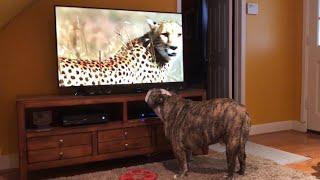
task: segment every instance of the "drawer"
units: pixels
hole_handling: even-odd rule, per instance
[[[147,126],[139,126],[141,127],[129,128],[124,129],[124,134],[127,139],[135,138],[146,137],[151,136],[151,129]]]
[[[139,126],[141,127],[128,128],[122,129],[110,130],[100,131],[98,134],[98,142],[117,141],[127,139],[131,139],[143,137],[147,137],[151,136],[151,130],[149,127],[145,126]]]
[[[91,146],[91,133],[79,133],[77,134],[62,135],[56,136],[47,136],[41,137],[29,138],[27,141],[28,150],[34,150],[47,149],[61,147],[77,146],[82,145],[86,145],[90,144]]]
[[[107,153],[118,152],[125,151],[125,147],[123,142],[121,141],[113,141],[109,142],[103,142],[98,144],[98,150],[99,154],[103,154]]]
[[[118,129],[114,130],[109,130],[103,131],[99,131],[98,136],[98,142],[102,142],[111,141],[121,140],[125,139],[124,133],[122,129]]]
[[[99,154],[110,153],[115,152],[119,152],[127,150],[136,149],[147,147],[150,147],[151,145],[151,138],[149,137],[145,137],[143,138],[131,139],[120,141],[115,141],[99,143],[98,148]]]
[[[48,149],[42,150],[28,151],[28,159],[29,163],[33,163],[49,161],[53,161],[58,160],[75,158],[79,157],[88,156],[92,154],[92,147],[89,145],[80,145],[82,146],[77,146],[58,148]]]
[[[140,148],[149,147],[151,146],[151,138],[149,137],[143,137],[145,138],[132,139],[126,140],[124,143],[125,148],[126,146],[126,150],[136,149]]]

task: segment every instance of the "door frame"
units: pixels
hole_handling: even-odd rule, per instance
[[[309,30],[310,30],[309,26],[310,24],[308,14],[310,7],[310,0],[305,0],[307,1],[303,1],[303,27],[302,48],[302,68],[301,87],[301,91],[300,118],[300,122],[302,123],[303,127],[303,131],[307,131],[308,126],[308,121],[310,116],[309,111],[310,107],[309,102],[309,94],[308,96],[309,86],[308,78],[309,70],[309,54],[308,50],[309,42]]]
[[[234,94],[234,91],[235,87],[233,81],[234,80],[233,73],[232,68],[233,70],[233,52],[233,48],[229,48],[229,68],[229,86],[228,84],[229,90],[229,97],[232,98],[233,98]],[[233,18],[234,10],[233,12],[234,1],[232,0],[228,0],[229,2],[229,23],[228,27],[229,33],[229,47],[233,47],[236,45],[233,42]]]
[[[181,13],[182,11],[182,0],[178,0],[176,1],[177,5],[176,3],[176,9],[177,13]]]
[[[233,65],[234,71],[234,76],[233,74],[234,81],[233,94],[233,98],[242,104],[246,104],[246,91],[245,93],[246,87],[245,89],[246,83],[246,75],[245,77],[246,71],[246,0],[240,0],[242,1],[234,0],[234,15],[235,13],[234,20],[234,31],[233,35],[234,39],[234,46],[233,44],[234,52],[234,57],[233,55],[234,61],[234,67]]]

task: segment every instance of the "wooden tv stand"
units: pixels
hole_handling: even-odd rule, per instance
[[[165,139],[161,121],[157,118],[148,118],[142,119],[137,116],[140,112],[150,111],[144,101],[145,93],[138,94],[105,95],[101,96],[59,96],[41,97],[21,98],[17,99],[19,153],[20,179],[27,179],[28,171],[32,171],[44,169],[72,165],[90,162],[141,155],[170,150],[170,145]],[[109,122],[101,124],[74,126],[68,127],[62,127],[60,117],[64,112],[75,111],[90,111],[94,110],[107,112],[109,115]],[[52,115],[52,121],[50,129],[41,131],[32,124],[32,113],[40,111],[49,111]],[[206,98],[205,90],[199,89],[192,89],[181,91],[178,95],[195,100],[201,100]]]

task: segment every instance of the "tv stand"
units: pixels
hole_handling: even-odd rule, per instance
[[[144,89],[140,88],[136,88],[135,91],[137,93],[144,93],[146,91]]]
[[[131,156],[151,154],[170,150],[170,146],[164,135],[162,123],[157,117],[152,117],[152,111],[144,101],[146,93],[139,93],[137,94],[103,95],[97,96],[63,96],[31,97],[21,98],[17,99],[18,134],[19,142],[19,157],[20,179],[27,179],[28,171],[34,171],[51,168],[73,165],[91,162],[127,157]],[[98,113],[102,112],[108,114],[108,122],[99,124],[84,125],[78,126],[63,126],[61,118],[64,112],[79,112],[94,112]],[[33,122],[33,114],[38,112],[49,112],[50,116],[44,117],[52,120],[50,127],[45,130],[38,129]],[[202,100],[206,98],[205,90],[201,89],[189,89],[177,92],[181,96],[195,100]],[[142,117],[141,113],[146,113],[148,117]]]
[[[91,96],[104,95],[108,95],[112,94],[112,89],[108,88],[104,88],[98,87],[100,88],[94,87],[95,88],[82,87],[78,87],[74,90],[76,91],[72,94],[75,96]]]

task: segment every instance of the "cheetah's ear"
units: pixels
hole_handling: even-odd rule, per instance
[[[148,19],[146,20],[151,30],[153,30],[159,27],[159,24],[156,22],[150,19]]]

